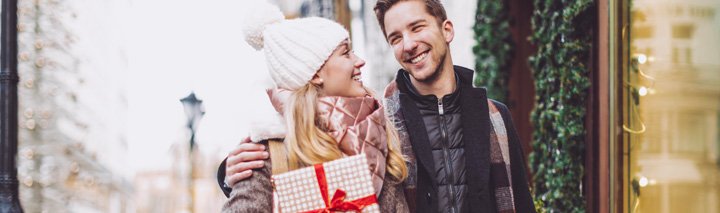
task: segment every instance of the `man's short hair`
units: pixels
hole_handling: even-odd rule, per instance
[[[384,36],[387,36],[384,23],[384,18],[386,13],[391,7],[400,2],[407,1],[412,1],[410,0],[378,0],[374,8],[375,14],[376,12],[377,19],[383,32]],[[443,23],[447,18],[446,12],[443,5],[441,4],[440,0],[416,0],[419,1],[423,1],[426,7],[426,11],[431,15],[437,19],[439,25]]]

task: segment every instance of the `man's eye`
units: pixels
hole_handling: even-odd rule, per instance
[[[391,37],[390,43],[392,44],[396,44],[401,40],[397,37],[393,37],[392,39]]]

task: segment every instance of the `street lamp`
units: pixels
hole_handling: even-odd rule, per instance
[[[202,100],[197,99],[193,91],[191,94],[184,98],[180,100],[183,105],[185,113],[187,117],[187,126],[191,132],[189,155],[190,165],[189,169],[190,177],[189,183],[190,195],[190,206],[189,208],[191,212],[194,212],[194,202],[195,192],[193,184],[194,180],[194,155],[195,157],[194,150],[196,145],[195,140],[195,135],[199,122],[205,113],[204,108],[202,104]]]
[[[17,178],[17,166],[16,162],[18,138],[18,90],[17,86],[19,78],[17,71],[17,50],[18,46],[17,35],[17,0],[2,0],[2,10],[0,13],[1,30],[0,35],[0,130],[0,213],[13,212],[23,212],[20,203],[18,194],[19,186]]]
[[[202,104],[202,100],[197,99],[193,91],[191,94],[184,98],[180,100],[183,104],[184,110],[188,120],[187,122],[187,126],[191,131],[190,147],[191,153],[195,146],[195,134],[198,125],[205,112]]]

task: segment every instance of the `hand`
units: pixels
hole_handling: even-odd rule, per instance
[[[238,182],[252,176],[252,169],[262,168],[264,165],[264,160],[269,158],[269,153],[265,150],[265,146],[261,144],[252,143],[249,137],[247,137],[229,153],[226,163],[226,184],[231,187]]]

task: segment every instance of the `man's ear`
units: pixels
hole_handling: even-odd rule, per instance
[[[447,43],[449,43],[453,40],[454,36],[454,28],[453,23],[449,20],[444,20],[441,26],[442,28],[443,36],[444,36]]]
[[[322,86],[323,82],[323,79],[317,74],[316,73],[310,81],[310,83],[311,83],[317,86]]]

